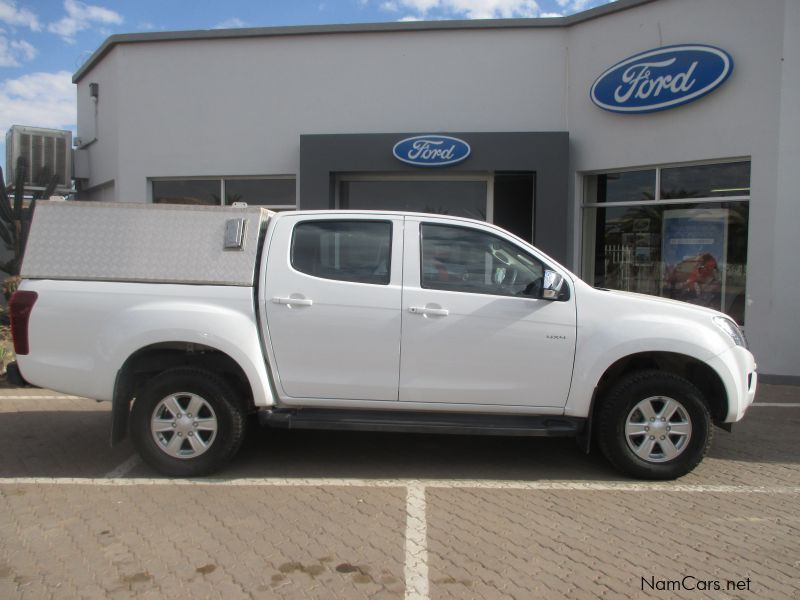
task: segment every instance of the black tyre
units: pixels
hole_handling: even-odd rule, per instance
[[[635,372],[625,377],[612,387],[602,400],[597,413],[597,440],[604,454],[615,467],[624,473],[637,478],[659,480],[675,479],[689,473],[702,461],[710,446],[712,438],[712,424],[710,414],[701,392],[687,380],[674,374],[653,370]]]
[[[130,420],[130,434],[134,446],[145,462],[163,474],[179,477],[189,477],[209,474],[218,470],[236,454],[245,435],[246,415],[233,390],[223,379],[212,373],[195,368],[176,368],[161,373],[150,381],[134,402]]]

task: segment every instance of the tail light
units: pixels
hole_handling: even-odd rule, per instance
[[[35,292],[31,291],[18,290],[12,296],[9,302],[9,307],[11,327],[15,353],[18,355],[27,355],[29,352],[29,337],[28,332],[29,318],[33,307],[39,295]]]

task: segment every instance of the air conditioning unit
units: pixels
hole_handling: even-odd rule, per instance
[[[6,183],[10,185],[16,181],[16,168],[20,157],[24,159],[26,166],[25,189],[33,191],[46,189],[54,172],[58,176],[56,192],[69,192],[72,187],[72,131],[49,129],[13,125],[6,133]]]

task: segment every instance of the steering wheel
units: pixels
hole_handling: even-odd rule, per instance
[[[516,268],[509,266],[503,270],[505,270],[502,281],[496,281],[495,286],[496,284],[498,290],[502,293],[509,293],[517,281],[519,273]]]
[[[507,272],[507,276],[501,284],[506,287],[511,287],[516,283],[518,276],[519,271],[516,268],[510,267]]]
[[[491,252],[492,256],[499,262],[506,266],[511,266],[511,261],[502,254],[504,253],[496,249],[492,249]]]
[[[542,293],[543,285],[543,277],[539,277],[528,284],[522,291],[518,292],[518,295],[530,297],[535,298],[540,298]]]

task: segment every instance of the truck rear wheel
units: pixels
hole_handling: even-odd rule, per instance
[[[701,392],[687,380],[674,374],[653,370],[636,372],[625,377],[612,387],[599,408],[597,434],[600,447],[610,462],[621,471],[633,477],[658,480],[675,479],[688,473],[700,463],[710,447],[712,436],[712,426],[710,414]]]
[[[160,472],[169,476],[188,477],[209,474],[219,470],[238,450],[244,437],[246,420],[244,411],[231,387],[217,375],[203,370],[191,368],[176,368],[161,373],[151,380],[134,402],[130,425],[132,442],[145,462]]]

